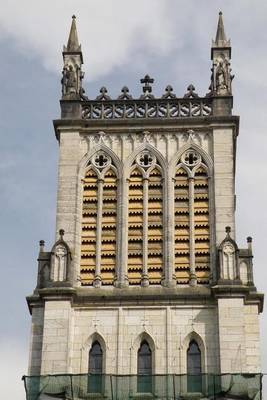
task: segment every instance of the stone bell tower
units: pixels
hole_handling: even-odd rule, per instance
[[[53,122],[59,147],[58,192],[57,200],[56,241],[51,251],[46,251],[44,241],[40,242],[37,287],[27,299],[32,318],[32,326],[29,374],[25,379],[28,399],[56,398],[77,399],[97,398],[124,399],[146,396],[169,399],[183,398],[193,393],[196,398],[247,398],[248,393],[256,398],[261,389],[259,334],[259,315],[263,307],[263,295],[257,292],[253,278],[252,238],[247,238],[247,248],[239,248],[235,235],[235,170],[239,117],[232,114],[233,103],[230,41],[226,37],[222,16],[220,12],[216,37],[211,48],[212,65],[209,92],[200,97],[192,84],[188,85],[186,93],[178,97],[169,84],[162,96],[156,97],[153,92],[153,79],[148,75],[141,79],[142,94],[134,99],[125,85],[116,99],[110,97],[106,88],[102,87],[98,96],[92,100],[85,95],[82,70],[83,58],[74,15],[67,46],[63,50],[64,67],[62,80],[61,117]]]

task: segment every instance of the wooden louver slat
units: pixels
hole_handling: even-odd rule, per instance
[[[96,269],[96,239],[97,225],[98,195],[98,185],[97,174],[93,169],[89,169],[86,173],[83,185],[83,203],[82,226],[81,249],[81,263],[80,267],[81,283],[84,286],[92,285],[94,280]],[[117,209],[117,178],[115,173],[111,167],[105,174],[103,185],[101,236],[101,256],[100,270],[101,280],[103,285],[111,285],[114,283],[116,264],[116,231]]]

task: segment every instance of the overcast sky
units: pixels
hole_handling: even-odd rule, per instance
[[[186,0],[44,0],[0,0],[0,52],[1,56],[0,101],[0,129],[1,135],[0,158],[1,205],[0,212],[1,266],[2,278],[1,282],[0,377],[1,397],[16,400],[24,400],[24,390],[20,377],[27,372],[30,318],[24,297],[35,288],[37,267],[38,241],[45,238],[48,249],[54,243],[57,161],[58,145],[54,136],[52,119],[59,117],[60,84],[62,64],[62,47],[67,41],[72,14],[76,14],[79,36],[84,56],[85,83],[87,95],[91,98],[96,97],[101,86],[106,85],[112,96],[117,96],[123,85],[128,85],[132,94],[140,96],[141,90],[139,79],[148,73],[155,79],[154,89],[155,95],[161,95],[168,83],[172,85],[176,94],[182,96],[190,82],[194,84],[198,93],[203,96],[208,90],[210,76],[210,50],[211,40],[215,35],[219,9],[223,11],[226,33],[232,44],[232,66],[235,77],[233,84],[234,102],[234,114],[241,116],[240,134],[238,139],[236,188],[237,200],[237,241],[240,247],[246,247],[246,236],[253,236],[255,282],[259,290],[265,292],[267,287],[266,245],[267,233],[267,160],[267,2],[263,0]],[[263,315],[261,319],[262,335],[261,335],[263,371],[267,372],[267,347],[266,338],[267,318]]]

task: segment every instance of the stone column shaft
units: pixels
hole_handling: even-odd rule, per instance
[[[146,286],[149,284],[148,273],[148,179],[144,177],[143,184],[143,244],[142,248],[143,252],[143,261],[142,280],[142,286]]]
[[[190,239],[189,237],[190,243],[190,285],[196,285],[197,281],[196,279],[195,266],[195,231],[194,204],[194,178],[189,177],[189,223]]]
[[[96,265],[95,276],[94,285],[98,287],[101,281],[101,250],[102,228],[102,220],[103,198],[103,180],[99,178],[98,183],[98,195],[97,212],[97,216],[96,237]]]
[[[121,260],[119,268],[120,268],[120,285],[124,286],[128,284],[128,271],[127,273],[128,265],[128,196],[129,180],[127,179],[123,181],[122,190],[122,195],[120,200],[121,202],[120,206],[121,210],[121,216],[120,231],[121,239],[120,260]]]

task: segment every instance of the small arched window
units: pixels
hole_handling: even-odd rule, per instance
[[[192,340],[189,345],[188,349],[187,350],[187,374],[188,378],[187,383],[187,391],[190,392],[202,392],[202,387],[201,364],[201,352],[197,343],[195,340]]]
[[[137,367],[138,379],[137,391],[140,393],[151,393],[152,391],[152,353],[148,343],[144,340],[142,342],[138,351],[138,363]]]
[[[89,353],[89,359],[88,374],[89,372],[88,381],[88,392],[93,393],[101,393],[103,390],[102,384],[103,362],[103,352],[100,343],[97,341],[93,342],[93,343]]]

